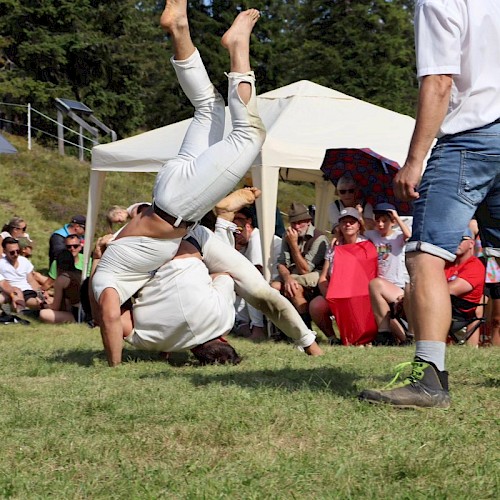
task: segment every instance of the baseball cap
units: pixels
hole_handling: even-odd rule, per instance
[[[356,208],[350,207],[346,207],[340,211],[339,217],[339,221],[343,218],[347,217],[351,217],[356,218],[358,221],[362,221],[362,217],[360,213]]]
[[[373,208],[373,212],[382,214],[384,213],[388,213],[393,210],[397,210],[395,206],[389,203],[379,203]]]
[[[76,215],[71,219],[71,223],[73,223],[83,226],[87,225],[86,224],[86,217],[82,215]]]

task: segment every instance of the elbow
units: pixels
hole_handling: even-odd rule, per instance
[[[451,92],[453,80],[451,75],[443,75],[430,75],[423,77],[422,82],[422,86],[430,87],[435,95],[442,99],[449,99]]]

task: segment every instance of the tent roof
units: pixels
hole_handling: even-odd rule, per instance
[[[413,118],[374,105],[311,82],[303,80],[263,94],[258,96],[258,107],[268,133],[261,154],[254,164],[268,167],[313,170],[318,170],[323,160],[326,149],[340,147],[369,148],[384,156],[400,163],[404,161],[414,125]],[[106,171],[129,171],[133,172],[158,171],[165,162],[176,155],[191,119],[189,119],[109,144],[95,146],[92,151],[92,169]],[[230,129],[230,116],[226,112],[226,134]]]
[[[0,153],[17,153],[17,149],[6,139],[1,135],[0,136]]]

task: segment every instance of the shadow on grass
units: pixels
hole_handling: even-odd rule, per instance
[[[88,367],[93,366],[97,363],[106,362],[106,357],[104,351],[100,350],[82,349],[74,349],[72,350],[59,350],[46,358],[49,362],[73,364]],[[173,366],[181,366],[198,364],[189,359],[188,353],[173,353],[168,360],[162,359],[159,352],[153,352],[130,350],[124,349],[122,356],[122,364],[149,361],[167,363]]]
[[[343,371],[338,368],[327,367],[321,368],[316,367],[309,369],[285,368],[274,370],[270,369],[216,374],[208,374],[198,373],[189,376],[195,386],[203,386],[215,383],[223,385],[238,385],[242,387],[259,388],[265,387],[276,388],[291,392],[305,389],[324,392],[332,392],[338,395],[350,398],[360,392],[356,386],[355,381],[360,378],[356,373]]]

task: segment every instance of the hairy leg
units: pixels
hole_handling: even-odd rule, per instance
[[[230,57],[230,72],[245,73],[251,71],[249,51],[250,45],[250,36],[253,29],[260,16],[259,10],[253,9],[249,9],[239,14],[235,19],[232,25],[224,35],[221,40],[221,44],[228,50]],[[239,83],[238,92],[244,104],[248,104],[251,97],[251,86],[247,83]]]
[[[195,47],[191,39],[187,14],[187,0],[167,0],[165,8],[160,19],[160,25],[170,36],[173,44],[174,56],[175,60],[186,60],[194,53]]]

